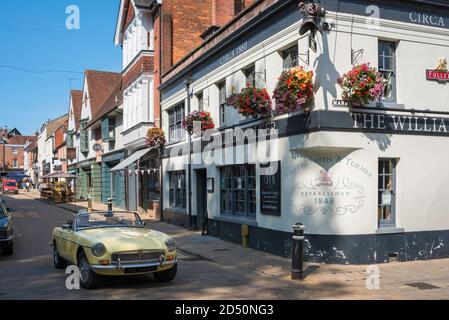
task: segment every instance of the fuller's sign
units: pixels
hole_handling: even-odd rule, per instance
[[[426,76],[427,80],[433,81],[444,82],[448,82],[449,80],[449,71],[435,70],[427,70],[426,72]]]

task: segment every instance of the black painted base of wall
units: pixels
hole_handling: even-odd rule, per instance
[[[163,211],[163,221],[172,224],[185,228],[189,228],[190,224],[189,223],[189,215],[186,213],[181,213],[167,209]],[[196,216],[192,216],[192,221],[193,229],[197,229],[197,218]]]
[[[399,262],[432,259],[449,258],[449,230],[443,231],[431,231],[394,234],[350,235],[312,235],[306,233],[305,254],[305,260],[311,262],[338,264],[364,264],[385,263],[389,262],[390,255],[396,257]],[[257,227],[249,226],[249,247],[284,257],[291,257],[292,247],[292,233],[284,232]],[[213,220],[209,220],[208,227],[209,235],[236,243],[242,244],[241,224]]]

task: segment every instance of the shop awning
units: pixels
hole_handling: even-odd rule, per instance
[[[148,153],[153,149],[151,148],[149,149],[145,149],[137,151],[133,154],[118,164],[118,165],[111,169],[111,171],[118,171],[126,169],[126,168],[132,164],[137,161]]]

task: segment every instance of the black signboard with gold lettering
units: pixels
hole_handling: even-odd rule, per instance
[[[281,215],[281,162],[274,162],[263,165],[262,163],[260,166],[261,170],[260,179],[260,199],[261,213],[264,214],[279,216]]]

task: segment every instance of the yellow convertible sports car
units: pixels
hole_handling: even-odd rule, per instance
[[[171,282],[175,277],[177,272],[176,243],[172,238],[163,233],[147,229],[137,213],[131,212],[98,212],[88,213],[82,212],[75,215],[75,220],[54,229],[53,234],[54,264],[57,269],[65,268],[68,263],[78,266],[80,271],[80,285],[84,288],[89,289],[97,287],[100,275],[110,276],[152,273],[157,281],[164,282]]]

